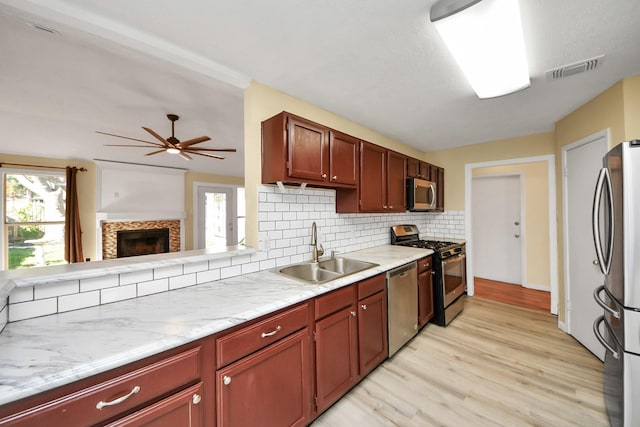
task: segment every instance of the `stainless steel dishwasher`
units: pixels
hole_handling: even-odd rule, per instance
[[[391,356],[396,352],[418,332],[418,302],[417,279],[417,264],[415,261],[396,268],[387,272],[388,308],[388,340],[389,356]]]

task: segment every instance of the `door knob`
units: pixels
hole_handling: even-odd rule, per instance
[[[593,265],[598,266],[599,264],[598,260],[596,259],[595,259],[592,261]]]
[[[515,221],[514,224],[515,225],[517,226],[520,225],[519,221]]]
[[[513,235],[516,237],[514,238],[518,238],[521,236],[518,234]]]

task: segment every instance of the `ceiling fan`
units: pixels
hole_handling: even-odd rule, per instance
[[[223,148],[217,149],[193,147],[195,145],[212,139],[207,136],[202,136],[190,139],[185,141],[181,141],[174,136],[174,127],[175,123],[180,117],[174,114],[167,114],[167,118],[171,121],[171,136],[165,139],[157,133],[151,129],[143,126],[142,128],[156,138],[159,142],[154,142],[98,131],[95,133],[141,142],[149,145],[110,144],[105,144],[105,146],[135,147],[142,148],[148,148],[155,147],[160,149],[145,154],[149,156],[164,152],[172,154],[177,154],[187,160],[193,160],[189,154],[196,155],[218,159],[224,159],[225,157],[209,153],[214,152],[236,152],[236,149],[228,148]]]

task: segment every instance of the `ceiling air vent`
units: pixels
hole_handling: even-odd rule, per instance
[[[555,68],[556,69],[547,70],[545,74],[547,80],[556,80],[585,72],[594,70],[598,67],[602,65],[604,58],[604,54],[596,57],[591,58],[574,63]]]

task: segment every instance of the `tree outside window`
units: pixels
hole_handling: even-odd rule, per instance
[[[5,265],[9,269],[17,269],[66,263],[64,256],[64,231],[66,191],[66,180],[64,175],[52,172],[40,173],[28,173],[8,172],[3,174],[5,215],[4,216],[4,241]]]

